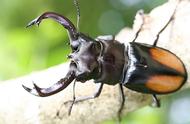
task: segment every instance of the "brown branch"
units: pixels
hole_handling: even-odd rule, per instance
[[[60,65],[42,71],[33,73],[17,79],[6,81],[0,84],[0,96],[1,100],[0,109],[0,123],[8,124],[12,123],[17,124],[50,124],[54,123],[59,124],[95,124],[99,123],[104,120],[118,117],[117,116],[117,112],[120,104],[119,99],[119,95],[118,86],[105,86],[102,93],[99,98],[92,100],[85,101],[74,105],[73,110],[71,116],[68,116],[68,111],[69,105],[62,105],[64,106],[60,109],[62,103],[68,100],[72,100],[72,85],[63,91],[53,96],[45,98],[35,97],[23,90],[21,84],[23,83],[29,86],[33,81],[37,84],[42,87],[47,87],[54,83],[65,75],[68,69],[68,63]],[[190,63],[190,49],[188,43],[190,39],[190,32],[188,27],[190,27],[190,2],[187,0],[182,0],[182,1],[177,9],[177,12],[175,17],[175,21],[172,22],[161,35],[158,45],[159,46],[166,48],[177,54],[184,62],[186,66],[189,74]],[[142,31],[137,39],[137,42],[140,42],[152,44],[157,32],[159,31],[160,27],[165,24],[170,17],[173,11],[176,4],[176,0],[172,0],[167,3],[152,10],[150,14],[145,15],[145,24]],[[147,105],[151,104],[151,96],[134,92],[125,88],[125,92],[126,100],[123,115]],[[132,41],[135,32],[138,28],[141,21],[138,17],[134,24],[134,32],[130,29],[124,29],[118,34],[116,38],[120,41],[127,42]],[[84,83],[77,82],[76,91],[77,96],[82,96],[92,94],[95,89],[95,84],[90,81],[83,84]],[[56,118],[56,113],[59,108],[61,112],[62,119]],[[185,87],[189,87],[189,79]]]

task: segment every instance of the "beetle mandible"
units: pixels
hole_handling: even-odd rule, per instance
[[[138,43],[134,41],[138,38],[138,36],[142,29],[143,23],[141,25],[135,36],[134,40],[126,45],[119,42],[115,40],[113,36],[101,36],[94,39],[78,31],[72,22],[67,18],[59,14],[52,12],[46,12],[29,23],[27,27],[37,24],[38,26],[42,20],[50,18],[56,21],[62,25],[68,30],[68,34],[70,39],[70,45],[73,52],[67,56],[71,61],[69,70],[65,77],[56,83],[52,86],[48,88],[40,88],[35,83],[33,88],[29,88],[23,85],[23,88],[30,93],[34,95],[42,97],[46,97],[55,94],[64,89],[73,81],[84,82],[91,79],[94,79],[94,82],[98,84],[98,89],[93,96],[89,96],[84,98],[77,98],[73,100],[73,103],[86,100],[95,98],[99,96],[102,90],[104,84],[113,85],[119,84],[121,92],[122,100],[121,106],[118,111],[119,117],[123,108],[125,100],[124,92],[123,91],[123,87],[126,87],[135,91],[143,93],[152,94],[154,101],[159,108],[160,103],[156,95],[161,94],[166,94],[174,92],[180,89],[187,80],[187,74],[186,69],[182,61],[173,53],[163,48],[156,46],[160,35],[174,18],[175,12],[176,14],[177,4],[174,11],[168,21],[161,29],[158,33],[152,45],[148,44]],[[143,14],[144,13],[140,12],[142,19],[143,21]]]

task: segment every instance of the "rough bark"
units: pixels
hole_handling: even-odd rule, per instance
[[[62,105],[64,106],[60,109],[62,103],[68,100],[72,100],[72,84],[67,88],[63,91],[55,95],[46,98],[42,98],[34,96],[28,93],[22,88],[21,84],[23,83],[28,86],[32,86],[32,81],[42,87],[47,87],[54,83],[61,78],[65,76],[68,66],[68,62],[39,72],[34,72],[23,77],[11,80],[5,81],[0,84],[0,96],[1,100],[0,109],[0,123],[7,124],[53,124],[96,124],[101,122],[107,119],[116,118],[118,109],[120,105],[119,98],[120,98],[119,93],[118,86],[105,86],[100,96],[94,100],[90,100],[79,103],[74,105],[73,110],[71,116],[68,116],[68,111],[69,105]],[[190,32],[188,27],[190,27],[190,0],[183,0],[177,8],[177,12],[175,16],[175,20],[171,23],[161,35],[158,46],[166,48],[173,52],[182,59],[186,66],[188,73],[190,69],[190,49],[189,44],[190,36]],[[145,15],[145,24],[142,31],[139,35],[137,42],[140,42],[152,44],[154,40],[157,33],[161,28],[167,21],[171,15],[173,11],[176,4],[176,0],[172,0],[154,9],[148,14]],[[151,96],[145,94],[137,93],[126,88],[125,89],[125,94],[126,100],[124,109],[123,114],[126,114],[147,105],[151,104]],[[141,19],[137,17],[134,23],[133,30],[128,28],[123,29],[116,37],[118,40],[126,43],[132,40],[136,31],[139,27],[140,22],[141,24]],[[76,91],[77,96],[83,96],[91,94],[95,91],[95,84],[90,81],[83,83],[77,82]],[[59,108],[61,112],[62,119],[56,118],[56,113]],[[186,84],[183,88],[189,88],[189,79]]]

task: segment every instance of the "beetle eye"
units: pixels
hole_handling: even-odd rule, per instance
[[[80,48],[80,44],[77,45],[72,47],[73,52],[79,52]]]
[[[78,49],[78,45],[73,46],[75,45],[72,46],[73,51],[77,51]]]
[[[76,42],[73,41],[71,45],[73,51],[77,51],[79,49],[80,43]]]

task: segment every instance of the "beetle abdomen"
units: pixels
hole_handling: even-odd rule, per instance
[[[166,75],[168,74],[161,75],[151,76],[148,80],[146,84],[146,86],[152,90],[157,91],[161,93],[164,93],[176,91],[178,89],[182,86],[186,79],[186,71],[184,65],[180,59],[175,55],[169,51],[164,49],[158,48],[151,48],[150,50],[150,54],[151,58],[164,66],[172,69],[179,73],[180,74],[174,75]]]
[[[181,73],[181,74],[185,74],[186,72],[184,65],[180,59],[174,54],[167,50],[160,48],[156,47],[158,48],[152,48],[148,51],[150,51],[150,55],[152,58],[153,59],[158,62],[164,66],[170,67],[171,68]]]
[[[173,92],[177,90],[183,85],[187,78],[187,75],[185,67],[183,63],[176,55],[169,51],[165,49],[157,47],[153,47],[150,45],[138,43],[130,43],[130,44],[127,51],[128,52],[128,56],[129,62],[125,74],[126,74],[124,79],[123,82],[125,86],[133,90],[135,90],[139,92],[155,94],[164,94]]]

